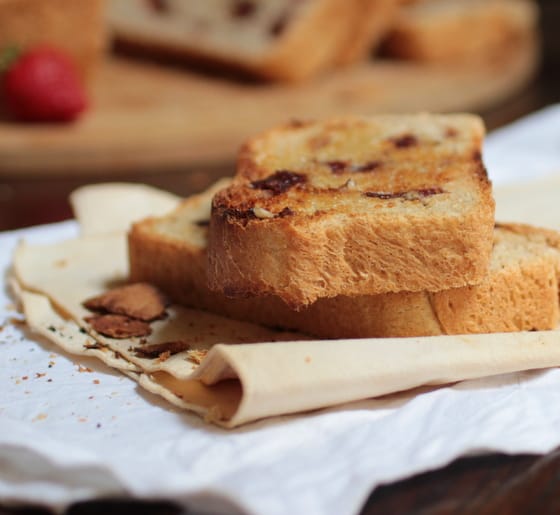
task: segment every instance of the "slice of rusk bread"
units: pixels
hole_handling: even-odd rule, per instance
[[[234,183],[214,196],[208,246],[208,282],[210,289],[234,296],[275,294],[293,307],[299,308],[324,297],[411,291],[436,291],[479,283],[486,273],[492,245],[494,218],[494,203],[490,184],[480,156],[485,127],[479,117],[464,114],[450,115],[417,114],[335,119],[323,122],[297,122],[271,130],[248,141],[240,150]]]
[[[385,54],[395,57],[427,62],[462,65],[467,62],[497,61],[505,55],[510,55],[527,42],[536,39],[538,20],[538,5],[532,0],[424,0],[402,8],[384,45]]]
[[[230,299],[222,294],[210,291],[206,285],[206,248],[211,201],[213,194],[228,185],[225,179],[203,193],[185,200],[178,209],[166,216],[144,220],[135,224],[128,235],[131,280],[151,282],[164,291],[177,303],[214,312],[234,318],[276,327],[293,329],[324,338],[344,338],[412,336],[553,329],[559,322],[558,283],[560,276],[560,235],[556,232],[524,225],[498,225],[494,231],[494,247],[488,273],[480,284],[433,293],[422,292],[338,297],[320,300],[299,311],[293,311],[277,297],[269,296],[256,298]]]

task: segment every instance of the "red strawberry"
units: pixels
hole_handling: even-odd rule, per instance
[[[19,119],[27,121],[58,122],[75,120],[87,107],[88,103],[87,96],[71,58],[61,51],[50,47],[38,47],[23,54],[8,69],[3,79],[3,87],[4,99],[9,112]]]

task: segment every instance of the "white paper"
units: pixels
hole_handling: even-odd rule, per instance
[[[222,430],[204,423],[196,416],[176,410],[162,400],[140,390],[134,382],[96,362],[64,355],[50,344],[8,321],[17,316],[3,287],[0,293],[0,486],[0,502],[35,502],[61,509],[71,502],[109,495],[173,500],[191,508],[210,512],[273,515],[302,512],[308,515],[352,515],[358,513],[374,486],[443,466],[460,456],[476,452],[545,453],[560,445],[560,370],[529,372],[460,383],[449,387],[421,390],[340,406],[301,416],[288,416],[251,424],[236,430]],[[492,177],[500,184],[560,170],[560,107],[554,107],[489,136],[485,157]],[[75,235],[78,229],[72,221],[60,224],[0,235],[0,266],[3,271],[9,266],[12,249],[21,236],[33,241],[50,241]]]

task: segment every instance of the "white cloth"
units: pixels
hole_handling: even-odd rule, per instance
[[[458,457],[477,452],[545,453],[560,445],[560,370],[519,373],[395,395],[385,399],[362,401],[301,416],[288,416],[251,424],[236,430],[222,430],[204,423],[197,416],[177,411],[165,402],[140,390],[134,382],[94,361],[66,356],[46,341],[11,323],[16,314],[3,287],[0,298],[0,502],[36,502],[60,509],[75,501],[110,495],[168,499],[201,511],[269,515],[304,513],[308,515],[350,515],[358,513],[374,486],[443,466]],[[485,146],[485,158],[491,177],[498,185],[560,171],[560,106],[555,106],[490,135]],[[0,268],[7,269],[15,243],[22,237],[32,241],[51,241],[76,235],[78,227],[72,222],[0,234]]]

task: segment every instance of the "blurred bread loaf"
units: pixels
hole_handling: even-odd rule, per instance
[[[480,156],[485,127],[479,117],[471,115],[440,115],[420,114],[341,118],[318,122],[300,122],[273,129],[251,139],[240,150],[236,174],[232,185],[214,196],[208,246],[210,287],[233,296],[275,294],[294,307],[307,305],[322,297],[410,291],[435,291],[478,283],[486,273],[492,244],[494,205],[491,188]]]
[[[72,57],[83,76],[88,76],[100,59],[106,44],[105,17],[105,0],[0,0],[0,50],[15,46],[25,49],[34,46],[46,44],[62,49]]]
[[[394,57],[426,62],[458,64],[480,61],[496,61],[517,51],[519,46],[535,40],[537,36],[538,8],[534,0],[418,0],[402,8],[384,46],[385,53]]]
[[[150,282],[165,292],[174,301],[183,305],[211,311],[234,318],[276,327],[296,329],[318,337],[331,338],[410,336],[553,329],[559,322],[558,283],[560,276],[560,235],[556,232],[524,225],[498,225],[494,232],[494,245],[488,273],[479,285],[432,293],[422,292],[406,292],[377,295],[345,296],[319,300],[300,311],[293,311],[277,297],[267,296],[256,298],[232,299],[208,289],[206,283],[206,249],[211,200],[214,194],[230,182],[226,178],[201,194],[186,199],[176,210],[166,216],[147,219],[134,224],[128,236],[131,280]]]
[[[342,51],[343,44],[349,45],[349,32],[356,19],[356,10],[365,2],[354,0],[345,1],[335,0],[209,0],[188,2],[183,0],[113,0],[110,5],[109,20],[117,39],[128,43],[168,54],[240,68],[258,76],[270,79],[299,80],[309,77],[328,67]],[[366,0],[372,4],[391,0]]]

